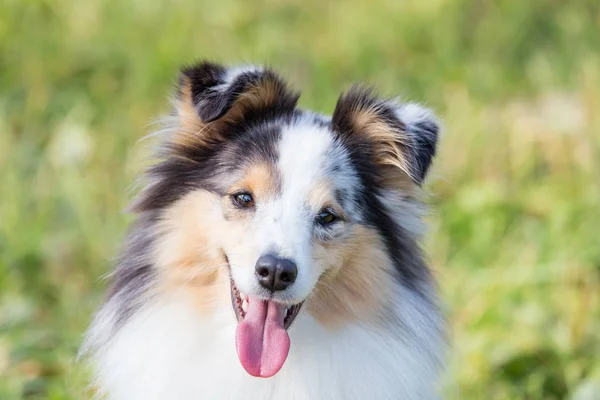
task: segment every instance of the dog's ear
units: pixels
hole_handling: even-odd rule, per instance
[[[267,68],[257,67],[227,68],[219,64],[208,62],[202,62],[182,69],[179,80],[179,85],[175,102],[175,109],[179,127],[179,140],[194,138],[198,140],[203,136],[219,134],[219,127],[224,123],[234,124],[250,118],[263,117],[292,113],[296,106],[300,94],[290,90],[284,81],[273,71]]]
[[[381,168],[385,180],[396,182],[406,178],[418,185],[422,184],[436,151],[439,126],[431,111],[414,103],[402,104],[376,97],[371,90],[360,87],[354,87],[339,97],[332,119],[332,127],[343,138],[352,142],[354,147],[366,153],[367,157]]]

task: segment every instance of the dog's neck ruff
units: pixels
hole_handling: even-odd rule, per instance
[[[391,313],[388,327],[357,323],[331,330],[323,326],[307,312],[301,312],[289,333],[293,343],[287,361],[276,376],[266,379],[252,377],[241,366],[234,346],[236,323],[229,307],[223,307],[209,317],[199,317],[187,298],[180,297],[157,299],[139,310],[117,332],[112,339],[96,350],[95,357],[98,390],[109,394],[108,400],[211,399],[295,399],[299,400],[340,399],[437,399],[435,384],[441,363],[438,357],[442,344],[439,328],[441,321],[437,311],[407,291],[401,296],[402,302]]]

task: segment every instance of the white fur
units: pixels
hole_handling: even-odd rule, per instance
[[[307,313],[301,312],[289,331],[292,343],[289,356],[281,371],[271,379],[252,378],[242,369],[236,354],[234,337],[236,324],[230,305],[225,303],[211,318],[203,318],[190,306],[191,302],[181,296],[156,300],[135,314],[108,344],[97,352],[96,363],[99,386],[109,393],[108,400],[219,399],[245,400],[252,399],[328,400],[399,399],[438,399],[433,383],[437,375],[439,362],[434,355],[439,353],[441,341],[437,327],[441,322],[438,316],[410,292],[399,293],[398,307],[390,311],[403,321],[403,325],[386,330],[365,325],[351,325],[337,331],[331,331],[322,326]],[[101,337],[107,332],[97,332]]]
[[[417,103],[407,103],[403,104],[398,104],[396,111],[396,115],[408,128],[409,133],[413,126],[420,123],[427,122],[440,126],[441,122],[436,117],[432,110]],[[438,128],[436,133],[438,137],[444,130]],[[428,134],[421,130],[420,130],[420,134]]]
[[[264,219],[260,218],[258,235],[258,241],[264,245],[263,252],[272,249],[282,256],[294,260],[298,266],[298,275],[294,284],[289,290],[294,294],[295,302],[303,301],[312,290],[322,272],[311,260],[311,256],[314,218],[320,210],[310,208],[306,201],[310,189],[318,180],[323,178],[323,167],[325,154],[331,143],[331,136],[328,131],[311,126],[289,128],[282,133],[282,139],[279,145],[279,153],[278,168],[281,173],[282,183],[281,197],[275,199],[264,207]]]
[[[405,196],[401,191],[393,190],[388,190],[383,192],[379,199],[386,208],[394,210],[396,212],[390,217],[395,220],[397,225],[400,226],[415,237],[420,239],[426,233],[426,227],[422,218],[427,215],[427,209],[423,204],[416,200]]]
[[[303,308],[289,330],[291,341],[290,353],[281,371],[271,378],[265,379],[252,377],[245,372],[236,354],[235,341],[236,320],[226,292],[211,316],[201,316],[187,291],[174,291],[171,295],[136,296],[141,305],[123,325],[116,329],[121,299],[116,295],[102,308],[91,327],[82,351],[91,357],[99,394],[109,400],[197,400],[201,399],[262,400],[367,400],[431,400],[439,398],[435,384],[442,364],[440,358],[443,353],[442,320],[435,305],[420,295],[399,285],[389,308],[372,326],[366,322],[355,322],[334,330],[321,324]],[[314,218],[322,205],[307,204],[306,199],[315,182],[325,178],[333,162],[348,163],[344,148],[337,146],[330,132],[307,121],[284,128],[279,146],[278,168],[282,181],[281,196],[258,204],[252,224],[250,250],[242,251],[234,246],[226,250],[236,285],[244,294],[256,294],[258,289],[253,266],[260,256],[271,250],[296,261],[299,271],[297,279],[286,293],[286,301],[296,303],[308,297],[323,270],[311,260],[314,240]],[[421,230],[419,205],[387,191],[379,197],[387,208],[400,211],[394,217],[401,226],[417,236]],[[400,117],[408,126],[431,116],[428,111],[410,103],[397,110]],[[336,174],[335,188],[358,188],[359,181],[350,168]],[[245,69],[230,71],[218,90],[223,90]],[[349,215],[356,215],[353,204],[345,204]]]
[[[436,120],[431,110],[428,109],[417,103],[407,103],[399,106],[397,110],[397,115],[400,120],[407,125],[411,125],[427,120]]]
[[[225,248],[232,266],[232,276],[241,292],[252,295],[260,295],[261,289],[257,281],[253,266],[259,257],[270,252],[294,260],[298,267],[298,275],[294,284],[284,292],[276,294],[278,300],[295,304],[305,300],[312,291],[317,281],[324,271],[323,267],[312,261],[312,248],[315,232],[315,218],[324,204],[307,204],[309,193],[316,183],[326,178],[328,167],[334,162],[342,163],[346,161],[344,150],[334,142],[331,134],[327,129],[317,127],[313,124],[300,124],[284,128],[279,145],[277,168],[281,175],[281,195],[266,202],[257,201],[256,210],[252,223],[252,237],[247,238],[243,252],[238,245],[235,249]],[[332,182],[332,187],[355,188],[358,184],[354,175],[342,172],[336,174],[337,182]],[[346,210],[352,215],[354,210],[350,208]]]
[[[248,73],[254,72],[258,73],[263,71],[263,68],[255,66],[249,65],[245,65],[247,66],[242,66],[235,68],[230,69],[226,71],[226,74],[224,78],[224,83],[214,86],[213,90],[222,92],[226,91],[236,78],[243,74]],[[198,107],[202,107],[201,103]]]

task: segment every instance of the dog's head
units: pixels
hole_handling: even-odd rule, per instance
[[[298,95],[271,69],[253,67],[233,69],[205,62],[183,70],[176,96],[172,132],[161,154],[162,160],[149,171],[150,183],[135,205],[138,212],[159,212],[161,232],[156,251],[157,269],[169,281],[194,288],[204,308],[211,308],[226,290],[238,320],[238,352],[245,369],[253,375],[269,376],[279,371],[290,343],[285,332],[299,312],[310,312],[315,318],[331,325],[375,315],[400,284],[418,291],[429,278],[416,244],[419,214],[418,192],[435,153],[438,125],[429,111],[415,104],[402,104],[374,96],[369,90],[355,87],[340,97],[331,118],[297,109]],[[261,348],[268,341],[270,350]]]

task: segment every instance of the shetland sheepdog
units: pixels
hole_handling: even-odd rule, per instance
[[[379,97],[370,89],[357,85],[340,96],[331,117],[298,108],[299,95],[272,68],[260,67],[228,68],[208,61],[182,69],[155,164],[145,173],[145,185],[131,207],[137,217],[114,269],[106,298],[93,320],[82,349],[92,365],[97,397],[113,400],[192,399],[288,399],[306,400],[365,399],[439,399],[437,380],[442,369],[445,344],[444,323],[433,277],[419,244],[424,210],[421,187],[436,151],[439,126],[431,111],[419,105]]]

